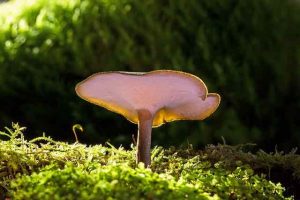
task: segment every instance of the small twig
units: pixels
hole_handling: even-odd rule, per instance
[[[79,129],[82,133],[83,131],[83,129],[81,125],[80,124],[76,124],[72,126],[72,130],[74,134],[76,142],[77,143],[79,143],[78,137],[77,136],[76,129]]]
[[[223,144],[224,145],[226,145],[226,141],[224,137],[222,136],[221,136]]]
[[[136,147],[137,144],[134,134],[132,134],[132,137],[133,143]]]

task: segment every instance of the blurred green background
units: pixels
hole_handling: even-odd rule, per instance
[[[211,92],[217,92],[223,97],[218,111],[204,121],[185,121],[173,122],[153,130],[153,145],[176,146],[191,144],[197,147],[210,143],[222,142],[223,136],[228,144],[254,143],[267,150],[273,150],[276,144],[279,149],[288,150],[300,144],[300,2],[296,0],[161,0],[140,1],[136,0],[26,0],[0,3],[0,126],[10,126],[12,121],[28,127],[27,138],[39,136],[44,132],[55,139],[75,141],[72,131],[72,124],[80,123],[86,131],[78,136],[81,142],[91,144],[109,141],[113,144],[127,146],[132,142],[132,134],[136,133],[137,127],[118,115],[84,101],[75,95],[74,88],[78,82],[95,72],[116,70],[129,71],[148,71],[156,69],[173,69],[192,73],[202,78]]]

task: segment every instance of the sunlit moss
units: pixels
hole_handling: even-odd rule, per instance
[[[233,156],[242,155],[239,150],[229,146],[209,146],[205,151],[196,151],[191,148],[185,149],[164,149],[160,147],[153,148],[152,153],[153,162],[150,169],[135,164],[135,146],[130,150],[126,150],[122,147],[116,148],[108,143],[104,145],[87,146],[76,142],[72,144],[55,141],[48,137],[44,136],[28,141],[24,138],[23,132],[25,128],[13,123],[13,128],[7,128],[0,134],[3,138],[0,142],[0,183],[2,187],[7,189],[6,193],[16,199],[135,199],[290,199],[283,196],[284,189],[280,183],[274,183],[266,179],[266,176],[255,172],[246,161],[246,154],[229,163]],[[221,154],[229,159],[221,159]],[[277,160],[284,159],[277,156]],[[256,163],[253,158],[252,163]]]

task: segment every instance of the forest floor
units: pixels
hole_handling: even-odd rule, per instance
[[[296,154],[296,150],[286,153],[276,151],[272,153],[267,153],[261,150],[253,150],[254,145],[248,144],[233,146],[224,144],[208,145],[203,150],[197,150],[191,147],[184,149],[156,147],[152,148],[152,163],[149,169],[140,164],[135,164],[135,156],[136,150],[133,144],[131,149],[117,148],[110,144],[89,146],[78,143],[71,144],[52,140],[50,137],[43,136],[29,141],[25,139],[23,134],[24,128],[14,123],[12,128],[7,128],[1,132],[0,149],[0,199],[125,199],[300,199],[300,192],[296,189],[300,187],[300,155]]]

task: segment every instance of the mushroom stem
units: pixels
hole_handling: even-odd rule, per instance
[[[142,109],[138,111],[138,120],[139,118],[138,127],[137,147],[137,163],[142,162],[145,164],[145,167],[148,167],[151,163],[150,149],[151,145],[151,135],[153,118],[152,114],[147,110],[146,109]]]

